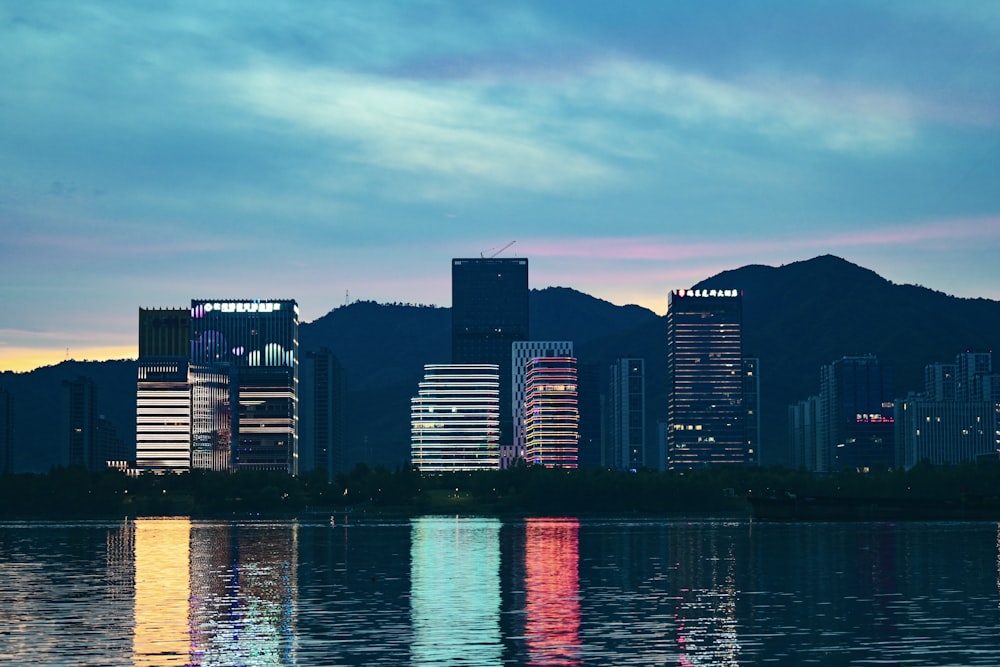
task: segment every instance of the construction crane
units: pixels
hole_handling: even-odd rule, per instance
[[[494,258],[515,244],[517,240],[513,240],[505,245],[495,252],[491,254],[487,257],[484,256],[484,253],[481,253],[481,258],[490,258],[490,259]]]

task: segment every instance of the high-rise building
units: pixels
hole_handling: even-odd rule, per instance
[[[1000,451],[1000,376],[992,373],[992,355],[988,352],[965,352],[958,355],[954,364],[934,363],[925,367],[925,384],[923,393],[912,392],[904,399],[897,399],[895,409],[895,436],[900,464],[907,469],[925,460],[937,464],[954,464],[982,458],[997,458]]]
[[[499,469],[499,370],[496,364],[430,364],[424,366],[424,379],[419,384],[417,395],[411,399],[411,458],[413,466],[420,472],[429,473]]]
[[[198,366],[218,368],[229,366],[235,386],[230,390],[233,396],[232,465],[234,469],[285,471],[293,475],[298,473],[298,397],[299,345],[298,338],[299,316],[295,300],[216,300],[194,299],[191,303],[191,362]]]
[[[982,400],[982,382],[979,378],[992,373],[992,352],[965,352],[957,355],[956,360],[956,376],[955,383],[956,401],[977,401]]]
[[[526,378],[529,360],[538,357],[573,357],[573,343],[569,341],[518,341],[511,344],[512,361],[511,366],[511,414],[513,434],[512,446],[506,447],[501,443],[501,468],[507,468],[517,459],[526,460],[525,404],[527,391]]]
[[[512,343],[529,340],[529,311],[528,260],[524,258],[457,258],[452,260],[452,364],[494,364],[498,366],[500,377],[500,443],[505,448],[513,448],[514,430],[511,408],[512,402],[512,387],[510,383],[512,364]]]
[[[899,441],[903,468],[908,469],[923,461],[935,464],[955,464],[988,456],[996,458],[998,450],[995,434],[996,413],[994,404],[983,401],[929,400],[926,395],[912,394],[905,399],[899,399],[896,411],[896,436]]]
[[[553,357],[543,356],[529,359],[526,364],[525,431],[525,460],[531,464],[552,467],[574,468],[578,466],[579,415],[577,397],[576,359],[572,357]]]
[[[754,460],[746,441],[743,409],[742,294],[736,289],[695,289],[672,291],[669,298],[667,317],[667,354],[668,388],[667,431],[668,467],[680,470],[712,464],[747,464]]]
[[[173,357],[155,358],[139,356],[136,408],[136,469],[144,471],[169,472],[183,472],[191,469],[191,392],[188,373],[189,364],[186,359]]]
[[[100,469],[101,459],[96,436],[98,416],[97,391],[96,383],[90,378],[81,376],[76,379],[63,382],[65,400],[63,429],[68,457],[67,461],[70,466],[78,466],[93,470]]]
[[[957,396],[956,390],[957,364],[934,363],[926,366],[924,375],[925,393],[929,399],[936,401],[955,401]]]
[[[300,471],[325,470],[328,481],[332,482],[336,474],[343,471],[342,457],[345,422],[345,372],[337,357],[328,349],[323,349],[305,354],[301,369],[299,406],[300,410]]]
[[[189,309],[139,309],[139,376],[137,386],[136,466],[139,470],[176,471],[198,468],[217,470],[256,469],[298,473],[298,308],[294,300],[194,300]]]
[[[646,466],[645,362],[643,358],[629,357],[617,359],[610,367],[610,396],[611,448],[612,454],[610,466],[620,470],[636,470]]]
[[[821,368],[819,430],[817,440],[820,463],[826,466],[822,471],[835,471],[847,468],[864,469],[877,465],[894,465],[896,461],[893,404],[893,378],[891,366],[882,362],[873,354],[853,356],[847,356]]]

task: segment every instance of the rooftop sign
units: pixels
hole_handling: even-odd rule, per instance
[[[697,298],[708,297],[736,297],[740,295],[739,291],[734,289],[681,289],[674,292],[677,297],[693,297]]]

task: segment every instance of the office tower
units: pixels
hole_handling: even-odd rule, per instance
[[[792,459],[794,467],[815,471],[828,470],[825,462],[819,460],[819,451],[817,447],[817,441],[820,400],[819,396],[813,396],[788,407],[789,423],[789,437],[792,448]]]
[[[819,464],[826,466],[820,471],[834,471],[850,468],[863,470],[876,465],[893,465],[897,459],[894,444],[892,371],[889,365],[881,362],[874,354],[845,357],[821,368],[819,428],[817,438]]]
[[[745,440],[743,420],[742,295],[738,290],[695,289],[672,291],[669,297],[667,317],[668,423],[668,467],[681,470],[712,464],[747,464],[754,460]]]
[[[643,358],[618,358],[610,368],[610,392],[611,450],[612,454],[610,466],[620,470],[637,470],[646,466],[645,397],[645,362]]]
[[[925,366],[924,379],[924,392],[929,399],[936,401],[951,401],[956,400],[956,390],[957,364],[934,363]]]
[[[572,357],[534,357],[527,361],[525,411],[525,460],[531,464],[550,467],[576,468],[578,464],[578,421],[576,359]]]
[[[100,455],[96,437],[98,415],[97,388],[93,380],[87,377],[80,376],[75,380],[63,381],[65,418],[63,424],[63,431],[65,439],[68,465],[85,467],[89,470],[99,470]]]
[[[526,460],[525,448],[526,444],[525,419],[526,383],[527,364],[533,357],[573,357],[573,343],[569,341],[518,341],[511,344],[511,414],[513,434],[512,446],[506,447],[501,443],[501,468],[507,468],[517,459]]]
[[[191,311],[185,308],[139,308],[139,358],[152,357],[172,357],[188,359],[191,351],[190,342]]]
[[[136,468],[143,471],[170,472],[184,472],[191,468],[191,395],[188,373],[188,363],[186,359],[172,358],[143,358],[139,356],[136,413]]]
[[[1000,375],[992,374],[992,357],[990,353],[965,352],[957,355],[955,364],[936,363],[925,366],[925,384],[923,393],[911,392],[906,398],[897,400],[895,408],[895,435],[901,466],[909,468],[925,460],[937,464],[954,464],[982,458],[997,458],[1000,447],[1000,407],[996,390],[1000,388]]]
[[[743,362],[743,421],[746,444],[750,463],[759,465],[760,459],[761,428],[760,421],[760,359],[755,357],[744,357]]]
[[[605,393],[605,365],[596,363],[582,363],[578,363],[577,373],[578,385],[579,433],[578,467],[595,467],[602,466],[602,455],[604,444],[602,401]]]
[[[13,474],[13,396],[6,390],[0,387],[0,474]]]
[[[299,354],[298,334],[299,316],[295,300],[214,300],[194,299],[191,303],[191,362],[196,366],[231,369],[232,422],[232,467],[237,470],[285,471],[293,475],[298,473],[298,376]]]
[[[899,443],[901,463],[906,470],[924,461],[936,464],[956,464],[985,457],[996,458],[998,450],[995,434],[996,415],[995,405],[985,401],[934,400],[925,395],[912,394],[905,399],[900,399],[895,413],[895,436]]]
[[[345,379],[344,370],[336,356],[328,349],[324,348],[318,351],[305,353],[301,369],[299,405],[300,409],[300,471],[324,470],[329,483],[333,481],[335,475],[343,469],[342,457],[345,422]]]
[[[977,401],[982,399],[982,382],[978,377],[992,374],[992,352],[965,352],[957,355],[956,360],[956,378],[955,382],[956,400],[963,401]]]
[[[417,395],[411,399],[411,457],[413,466],[420,472],[429,473],[499,469],[499,367],[495,364],[430,364],[424,366],[424,379],[419,384]]]
[[[497,364],[500,376],[500,443],[505,448],[513,448],[514,432],[511,409],[512,391],[510,384],[512,365],[512,343],[529,339],[528,259],[522,258],[490,258],[468,259],[452,259],[452,364]]]

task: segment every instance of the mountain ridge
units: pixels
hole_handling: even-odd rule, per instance
[[[897,398],[922,387],[922,368],[928,363],[951,360],[963,350],[992,350],[1000,346],[1000,301],[952,296],[923,286],[892,283],[874,271],[829,254],[774,267],[757,263],[723,271],[692,286],[697,289],[740,289],[744,296],[744,354],[761,358],[763,463],[787,463],[786,406],[818,392],[819,367],[850,354],[874,353],[894,366]],[[326,347],[334,352],[347,370],[349,422],[344,463],[349,467],[358,461],[395,467],[406,463],[409,443],[409,402],[422,375],[423,364],[450,361],[450,307],[361,301],[337,307],[312,322],[300,324],[301,354]],[[536,340],[573,340],[579,362],[606,366],[619,356],[641,356],[647,359],[647,441],[655,443],[656,419],[664,417],[666,404],[665,317],[635,304],[619,306],[566,286],[530,290],[531,337]],[[10,390],[20,405],[15,416],[18,462],[40,466],[39,458],[24,454],[25,449],[45,450],[37,442],[56,437],[44,410],[23,404],[50,401],[61,380],[89,373],[97,374],[101,407],[128,441],[134,436],[135,360],[108,362],[66,362],[24,374],[0,373],[0,385]],[[102,373],[100,363],[113,365]]]

